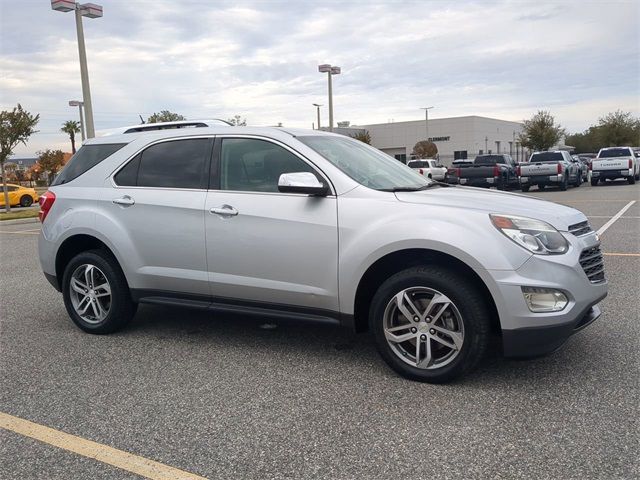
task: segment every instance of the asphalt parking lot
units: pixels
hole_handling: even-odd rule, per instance
[[[284,324],[267,330],[259,319],[213,316],[198,312],[142,305],[130,327],[109,337],[84,334],[68,320],[61,297],[43,278],[37,258],[38,224],[0,225],[0,346],[2,370],[0,412],[148,459],[179,470],[152,478],[188,478],[188,474],[224,479],[313,478],[639,478],[640,358],[640,186],[618,182],[597,187],[585,186],[565,192],[549,190],[527,194],[582,209],[596,230],[604,226],[624,207],[635,201],[601,236],[610,292],[602,304],[603,316],[553,355],[534,360],[511,361],[492,353],[473,374],[453,384],[442,386],[414,383],[398,377],[384,365],[368,335],[354,336],[332,327]],[[127,470],[0,428],[0,477],[4,479],[141,478]]]

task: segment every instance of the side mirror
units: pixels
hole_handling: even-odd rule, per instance
[[[309,172],[296,172],[294,173],[285,173],[280,175],[278,183],[278,190],[283,193],[298,193],[317,196],[327,196],[330,187],[320,182],[314,174]]]

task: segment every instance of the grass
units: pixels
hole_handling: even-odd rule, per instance
[[[13,209],[8,213],[4,212],[0,212],[0,221],[7,220],[21,219],[34,218],[38,218],[38,209]],[[1,208],[5,207],[0,207]]]

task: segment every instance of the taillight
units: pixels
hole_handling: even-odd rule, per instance
[[[456,173],[456,176],[460,177],[461,175],[461,168],[457,168],[455,169]]]
[[[419,172],[422,176],[424,173],[422,168],[420,168],[419,171]]]
[[[634,160],[630,159],[628,161],[628,168],[631,169],[633,168],[633,161]]]
[[[48,191],[41,195],[39,201],[40,208],[38,217],[41,222],[45,222],[44,221],[55,201],[56,197],[54,193],[50,191]]]
[[[517,176],[521,176],[521,167],[519,166],[516,167],[516,172]]]
[[[589,163],[588,165],[588,169],[591,170],[592,170],[592,163]]]
[[[493,176],[495,177],[500,176],[500,169],[498,165],[494,165],[493,172]]]
[[[559,163],[557,165],[557,172],[558,174],[562,174],[562,165],[563,164]]]

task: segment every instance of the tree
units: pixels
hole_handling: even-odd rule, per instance
[[[235,115],[234,117],[227,120],[230,123],[235,126],[246,126],[247,124],[246,118],[242,119],[240,115]]]
[[[181,121],[186,120],[186,117],[176,113],[165,110],[160,111],[162,112],[152,114],[148,119],[146,123],[157,123],[164,122]]]
[[[351,136],[351,137],[364,143],[370,145],[371,143],[371,138],[370,134],[367,130],[363,130]]]
[[[596,132],[596,137],[602,147],[615,146],[635,146],[640,145],[640,118],[634,118],[630,112],[625,112],[619,110],[608,114],[604,117],[599,118],[598,124],[595,128]]]
[[[61,169],[64,165],[64,153],[60,150],[53,150],[47,149],[36,153],[40,156],[37,162],[39,170],[46,173],[48,183],[51,183],[54,177]]]
[[[416,143],[413,149],[413,155],[420,159],[431,158],[435,157],[437,155],[438,151],[437,147],[434,143],[427,140],[423,140]]]
[[[35,164],[28,168],[26,174],[26,178],[29,182],[30,187],[33,186],[33,182],[39,180],[40,176],[40,168],[36,162]]]
[[[5,162],[12,153],[14,148],[21,143],[25,145],[29,137],[36,132],[35,127],[39,120],[39,114],[34,116],[24,110],[19,103],[12,111],[4,111],[0,112],[0,172],[2,176],[5,205],[5,210],[9,212],[10,208],[4,168]]]
[[[62,126],[61,131],[68,134],[70,138],[72,149],[72,154],[76,154],[75,141],[75,134],[80,132],[80,126],[79,122],[71,120],[67,120],[69,121],[64,122]]]
[[[547,111],[540,110],[529,120],[524,120],[523,131],[519,136],[519,140],[522,146],[529,149],[537,151],[545,151],[558,143],[561,138],[566,132],[560,125],[555,123],[554,117]]]

